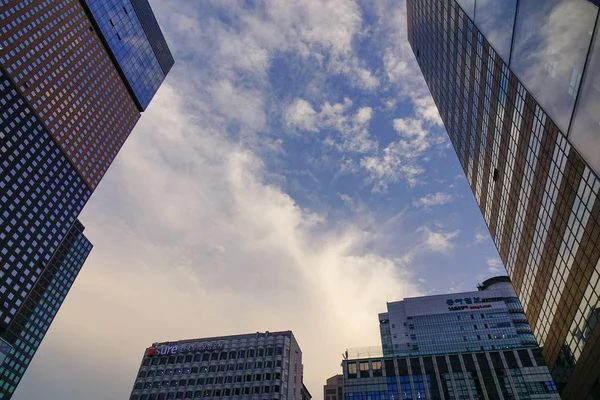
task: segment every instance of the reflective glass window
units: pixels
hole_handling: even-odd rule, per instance
[[[469,17],[472,19],[474,18],[475,2],[475,0],[457,0],[457,2]]]
[[[557,124],[562,131],[567,131],[591,38],[591,34],[598,9],[591,2],[575,0],[547,0],[542,2],[535,0],[521,0],[516,20],[514,44],[512,50],[511,68],[541,105]]]
[[[516,9],[516,0],[506,0],[502,1],[496,0],[477,0],[475,23],[498,54],[507,62],[509,61],[512,36]]]
[[[600,42],[597,31],[590,57],[589,62],[584,76],[579,100],[569,135],[569,139],[596,173],[600,174],[600,129]]]

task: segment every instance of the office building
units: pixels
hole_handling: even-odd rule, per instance
[[[560,397],[542,357],[530,349],[491,351],[412,357],[393,357],[343,360],[342,367],[345,380],[344,390],[346,400],[370,400],[425,399],[435,400],[448,399],[496,400],[503,399],[525,400],[548,399],[560,400]]]
[[[413,356],[425,354],[443,354],[451,352],[465,352],[532,347],[538,347],[519,301],[508,277],[500,276],[486,280],[480,287],[478,291],[410,298],[387,304],[388,312],[379,314],[381,338],[384,356]]]
[[[13,392],[39,346],[91,250],[93,246],[83,234],[84,226],[77,220],[70,229],[52,258],[33,286],[30,293],[10,324],[8,331],[4,333],[1,340],[5,341],[7,350],[4,357],[0,356],[0,381],[2,385],[0,389],[0,398],[10,398]]]
[[[172,57],[146,0],[66,0],[60,1],[17,0],[0,3],[0,142],[0,306],[0,353],[19,352],[21,322],[16,320],[30,311],[25,310],[34,290],[47,272],[69,234],[75,227],[77,217],[95,189],[173,63]],[[0,367],[0,398],[10,398],[27,365],[21,364],[18,371],[6,366],[7,358]],[[49,328],[43,324],[43,334]]]
[[[326,385],[324,385],[323,400],[344,400],[344,394],[343,390],[344,384],[344,376],[340,374],[327,378]]]
[[[599,123],[600,119],[600,42],[598,38],[598,6],[592,1],[555,0],[540,2],[532,0],[494,2],[479,0],[407,0],[408,39],[489,230],[510,277],[549,367],[564,398],[572,399],[600,398],[600,327],[596,324],[600,271],[600,201],[599,197],[600,147]]]
[[[301,350],[291,330],[280,332],[268,332],[157,343],[146,349],[142,361],[130,398],[132,400],[151,400],[209,398],[242,399],[299,400],[311,394],[303,393],[303,370]]]
[[[481,284],[478,291],[411,298],[388,304],[388,312],[379,314],[383,353],[381,357],[366,356],[346,356],[342,363],[345,400],[446,399],[560,399],[541,352],[536,343],[508,277],[494,277]]]

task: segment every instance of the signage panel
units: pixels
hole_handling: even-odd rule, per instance
[[[148,349],[147,356],[151,356],[172,355],[180,353],[213,350],[219,350],[224,348],[225,342],[222,341],[218,342],[201,342],[188,344],[169,346],[152,347]]]

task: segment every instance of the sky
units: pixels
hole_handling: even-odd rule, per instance
[[[177,62],[80,216],[93,250],[16,391],[14,399],[126,399],[130,394],[144,351],[152,342],[291,329],[303,350],[304,382],[316,400],[322,400],[322,386],[327,378],[340,372],[341,355],[345,349],[380,345],[377,313],[386,311],[386,302],[413,296],[474,290],[478,282],[505,272],[406,39],[406,13],[404,1],[289,0],[149,0]]]

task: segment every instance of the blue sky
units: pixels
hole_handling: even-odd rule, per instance
[[[255,1],[213,1],[153,0],[152,5],[176,59],[175,66],[80,217],[94,249],[16,393],[15,399],[47,398],[124,399],[129,395],[144,350],[151,342],[269,330],[293,330],[303,350],[306,386],[320,400],[324,380],[340,371],[340,355],[346,348],[379,345],[377,313],[385,310],[385,302],[418,295],[475,289],[477,283],[504,270],[406,40],[406,16],[403,1],[360,2],[351,0]]]

